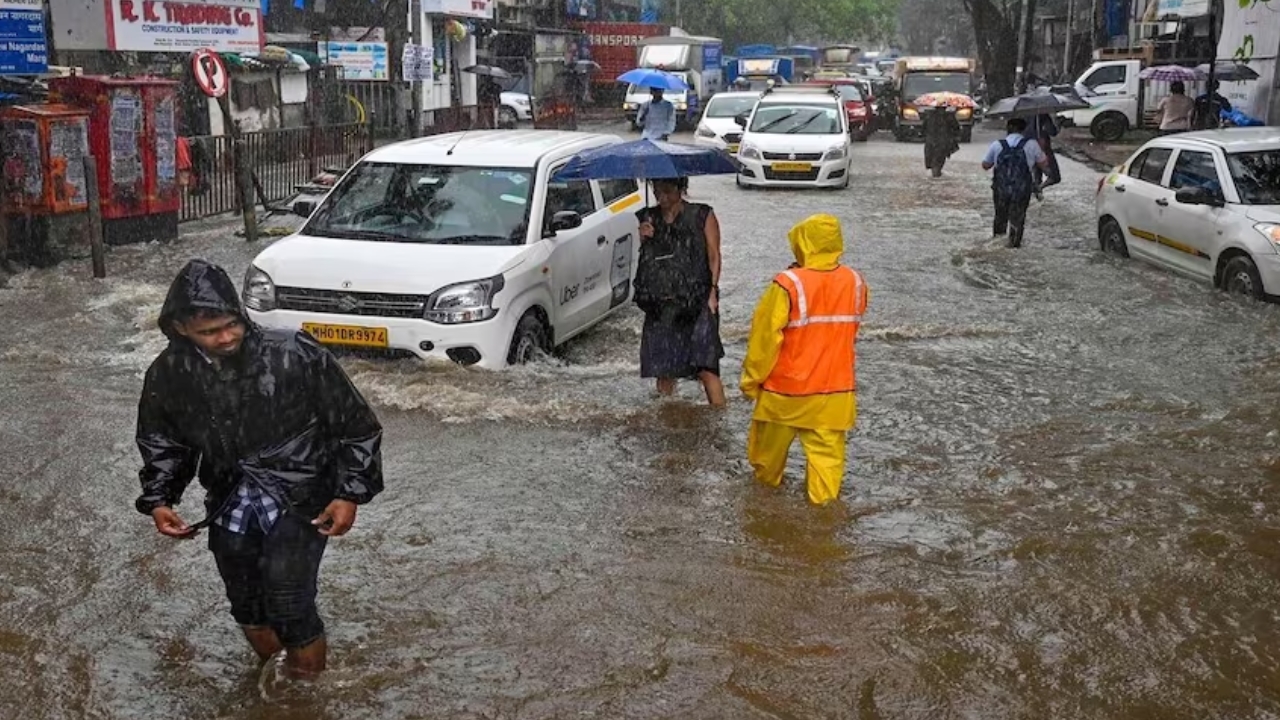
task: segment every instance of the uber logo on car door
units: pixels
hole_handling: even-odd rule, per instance
[[[626,301],[630,290],[630,283],[632,256],[632,235],[627,235],[614,243],[610,275],[610,284],[612,289],[611,308],[616,307]]]

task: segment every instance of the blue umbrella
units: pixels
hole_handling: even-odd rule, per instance
[[[641,87],[654,88],[675,91],[686,91],[690,88],[680,77],[661,70],[644,68],[639,68],[628,71],[617,78],[618,82],[627,82]]]
[[[574,157],[554,177],[555,181],[625,179],[656,179],[718,174],[735,174],[739,167],[725,151],[714,148],[694,146],[642,139],[636,141],[593,148]]]

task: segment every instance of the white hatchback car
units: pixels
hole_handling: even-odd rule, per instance
[[[750,113],[761,96],[761,92],[725,92],[714,95],[708,102],[695,132],[695,144],[701,146],[716,147],[735,155],[738,151],[743,129],[735,122],[736,117],[745,113]]]
[[[531,130],[456,133],[406,141],[375,150],[353,167],[313,212],[306,206],[297,210],[310,218],[299,231],[258,254],[245,278],[244,300],[252,320],[266,327],[304,330],[326,344],[399,352],[491,369],[525,361],[539,350],[548,351],[602,320],[630,300],[638,245],[639,184],[634,180],[553,182],[551,178],[577,153],[621,141],[611,135]]]
[[[1171,270],[1212,283],[1216,287],[1257,298],[1280,295],[1280,128],[1263,127],[1200,131],[1166,136],[1148,142],[1125,163],[1099,181],[1096,203],[1099,238],[1103,250],[1139,258]]]
[[[781,86],[766,91],[747,117],[739,116],[739,124],[745,128],[738,156],[741,166],[737,178],[738,187],[777,186],[797,186],[843,188],[849,184],[851,141],[843,102],[836,90],[801,86]]]

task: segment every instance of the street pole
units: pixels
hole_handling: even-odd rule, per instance
[[[1062,72],[1063,78],[1069,78],[1072,70],[1072,55],[1074,36],[1075,4],[1075,0],[1069,0],[1068,3],[1065,46],[1064,51],[1063,68]]]
[[[1211,48],[1208,77],[1206,87],[1208,111],[1212,114],[1212,125],[1206,123],[1206,127],[1217,128],[1220,124],[1220,109],[1217,102],[1217,94],[1214,88],[1216,80],[1217,49],[1219,32],[1218,23],[1217,4],[1216,0],[1210,0],[1209,7],[1209,37]]]
[[[423,88],[424,82],[418,77],[412,81],[412,91],[411,95],[412,109],[410,115],[412,119],[411,137],[416,137],[422,132]],[[410,4],[411,20],[411,34],[410,43],[417,48],[423,44],[423,20],[421,0],[411,0]],[[420,52],[415,51],[415,65],[421,57]]]
[[[96,159],[90,154],[86,154],[83,160],[84,171],[86,180],[86,194],[88,206],[87,217],[89,242],[91,251],[93,278],[106,278],[105,249],[104,244]]]
[[[389,16],[386,21],[386,32],[388,44],[388,57],[389,73],[394,91],[394,112],[393,125],[397,138],[406,139],[408,101],[405,96],[405,84],[404,69],[402,61],[409,17],[407,3],[403,0],[390,0]]]
[[[1030,28],[1030,7],[1033,0],[1022,0],[1019,30],[1018,51],[1015,86],[1015,93],[1020,94],[1026,92],[1026,81]]]

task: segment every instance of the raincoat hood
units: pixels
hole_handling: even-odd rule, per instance
[[[226,272],[220,267],[203,260],[196,259],[189,261],[171,284],[159,318],[160,329],[171,341],[182,338],[173,326],[176,319],[195,310],[203,310],[234,315],[248,322],[235,286]]]
[[[837,266],[843,251],[843,240],[841,227],[838,219],[828,214],[817,214],[806,219],[793,227],[788,236],[795,258],[801,267],[814,270],[831,270]]]

